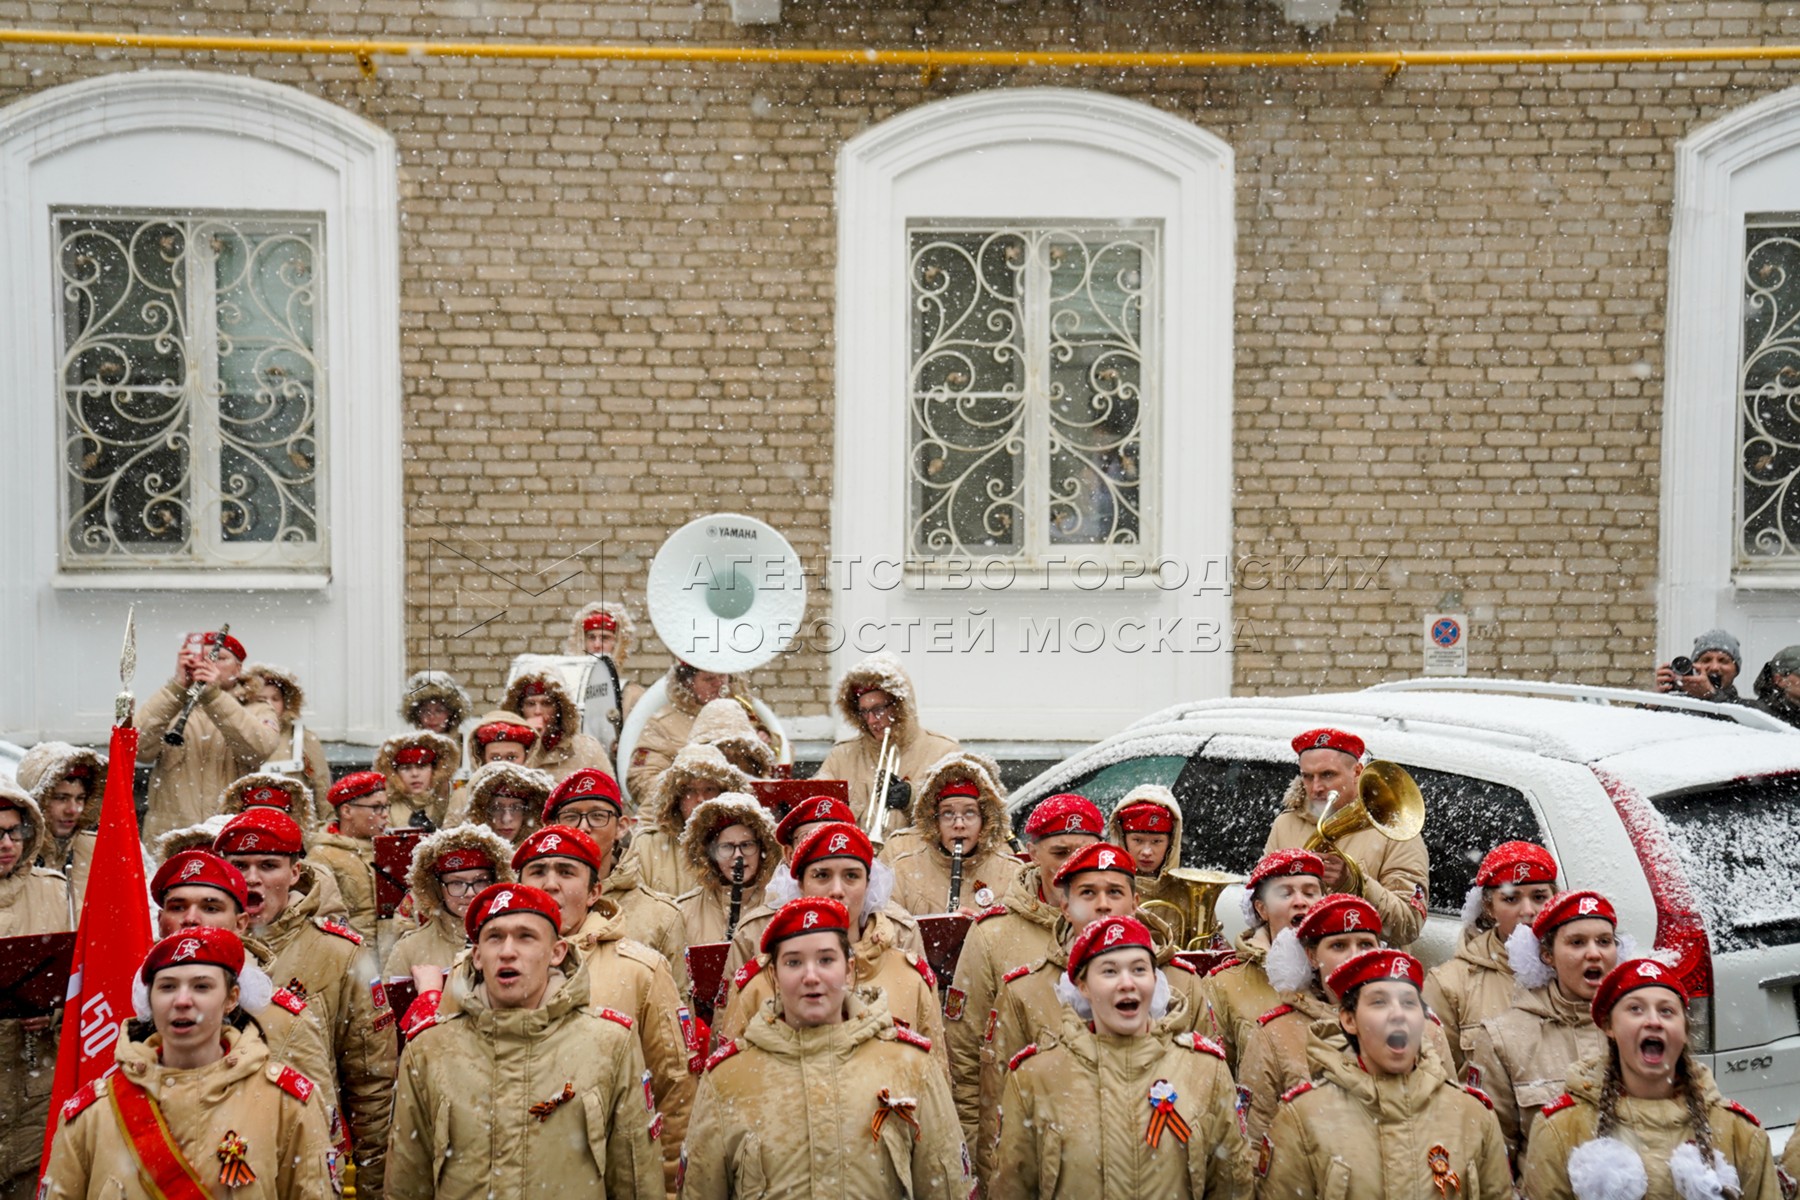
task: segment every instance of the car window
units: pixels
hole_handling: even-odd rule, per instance
[[[1800,777],[1788,775],[1747,779],[1707,790],[1652,796],[1649,801],[1663,817],[1676,854],[1716,953],[1800,943]]]
[[[1295,774],[1294,764],[1242,758],[1212,758],[1194,757],[1173,788],[1184,814],[1183,861],[1187,865],[1247,875],[1261,857],[1271,826],[1280,810],[1283,793]]]
[[[1425,802],[1426,819],[1423,836],[1430,859],[1430,908],[1438,913],[1459,914],[1486,852],[1503,842],[1517,840],[1546,845],[1545,835],[1527,798],[1518,789],[1502,784],[1448,772],[1409,766],[1408,770],[1419,787]]]

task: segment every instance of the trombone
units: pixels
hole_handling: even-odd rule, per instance
[[[1344,861],[1348,876],[1342,889],[1351,894],[1362,893],[1365,877],[1361,866],[1338,847],[1339,840],[1366,829],[1373,829],[1389,840],[1404,841],[1418,835],[1424,827],[1426,815],[1422,793],[1408,772],[1397,763],[1376,759],[1365,765],[1358,779],[1355,797],[1340,807],[1341,796],[1333,794],[1319,820],[1316,831],[1306,842],[1303,849],[1323,854],[1336,854]]]

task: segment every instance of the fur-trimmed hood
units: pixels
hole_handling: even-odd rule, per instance
[[[1297,774],[1290,782],[1282,797],[1281,807],[1283,812],[1304,812],[1307,806],[1305,789],[1302,781]]]
[[[305,784],[289,776],[263,771],[256,771],[240,777],[227,786],[219,798],[219,812],[228,818],[244,811],[246,797],[257,788],[267,787],[279,789],[289,798],[289,807],[285,810],[300,826],[306,842],[309,847],[318,831],[317,817],[312,793]]]
[[[588,617],[603,612],[611,616],[616,624],[614,664],[620,667],[636,646],[637,626],[630,608],[623,603],[602,599],[586,604],[574,614],[565,647],[567,654],[578,655],[587,653],[584,624]]]
[[[910,677],[896,657],[886,652],[877,652],[854,664],[838,683],[834,699],[839,714],[860,737],[872,737],[862,721],[857,707],[861,694],[872,689],[879,689],[889,696],[894,715],[894,738],[905,746],[919,726],[914,687]]]
[[[1105,840],[1116,847],[1126,847],[1125,834],[1120,819],[1120,813],[1129,806],[1141,803],[1151,803],[1168,811],[1174,820],[1169,848],[1155,874],[1158,879],[1171,867],[1180,866],[1184,827],[1182,810],[1171,789],[1161,785],[1143,784],[1132,789],[1118,801],[1108,818]]]
[[[550,750],[581,733],[581,717],[578,704],[560,679],[552,673],[539,671],[521,674],[508,685],[502,701],[502,708],[511,713],[523,714],[527,691],[536,694],[539,690],[554,702],[556,709],[555,727],[548,727],[539,733],[539,751]]]
[[[432,795],[441,798],[447,795],[459,761],[457,744],[453,738],[427,730],[413,730],[389,738],[381,744],[372,769],[384,775],[391,797],[405,798],[406,790],[397,773],[395,757],[400,751],[417,747],[427,747],[436,753],[431,784]]]
[[[703,706],[694,720],[689,737],[689,744],[714,745],[732,762],[754,778],[768,778],[774,769],[776,756],[775,751],[761,739],[743,704],[736,699],[721,697]]]
[[[683,678],[682,669],[684,665],[678,661],[665,672],[663,679],[667,702],[669,706],[690,717],[697,717],[702,707],[702,703],[692,690],[689,681]]]
[[[200,849],[210,851],[218,835],[231,818],[229,814],[219,813],[198,824],[171,830],[158,837],[151,847],[151,854],[158,866],[176,854],[186,850]]]
[[[681,837],[684,825],[679,810],[681,796],[688,785],[698,779],[718,784],[723,793],[748,793],[750,786],[750,778],[732,765],[716,745],[690,743],[679,751],[670,766],[657,779],[653,793],[645,808],[653,827],[676,839]]]
[[[23,820],[32,826],[34,834],[31,840],[24,848],[12,871],[8,873],[8,877],[21,872],[28,873],[52,843],[42,811],[35,799],[16,784],[0,778],[0,808],[13,808],[23,814]]]
[[[445,909],[443,889],[433,867],[439,857],[453,850],[480,849],[495,861],[495,883],[509,883],[515,879],[510,864],[514,848],[485,825],[465,823],[435,832],[420,840],[414,850],[408,876],[410,890],[422,921]]]
[[[250,696],[253,701],[263,701],[260,684],[274,684],[283,692],[285,710],[281,717],[283,730],[291,729],[293,722],[302,719],[305,699],[304,689],[293,671],[266,663],[247,664],[241,673],[247,685],[254,690]]]
[[[452,732],[457,731],[472,712],[472,703],[468,694],[454,678],[446,672],[434,670],[425,670],[414,673],[406,680],[398,712],[402,720],[412,727],[418,727],[416,713],[423,704],[433,701],[442,702],[450,711],[448,729]]]
[[[708,854],[708,844],[720,831],[734,824],[742,824],[752,832],[760,846],[761,858],[758,870],[744,881],[747,896],[758,896],[768,883],[781,859],[781,847],[776,837],[774,824],[763,805],[752,796],[739,792],[729,792],[702,804],[696,809],[682,833],[679,846],[683,860],[705,885],[729,886],[729,881],[722,878]]]
[[[508,762],[497,762],[483,765],[471,776],[468,787],[469,802],[468,821],[486,826],[490,822],[494,793],[504,785],[525,795],[526,811],[518,838],[522,840],[541,825],[543,807],[555,785],[551,774],[542,770]]]
[[[41,807],[53,787],[63,780],[70,769],[79,765],[86,765],[93,777],[90,793],[77,829],[91,832],[97,830],[100,820],[108,763],[106,756],[89,749],[58,741],[37,743],[21,760],[16,770],[18,785]]]
[[[961,780],[973,781],[979,791],[978,803],[982,816],[982,831],[977,843],[965,852],[971,857],[992,852],[1004,852],[1009,828],[1005,814],[1005,789],[999,781],[1000,773],[996,763],[984,756],[963,751],[947,755],[929,767],[916,786],[910,816],[912,824],[930,848],[939,846],[936,834],[940,791],[947,784]]]

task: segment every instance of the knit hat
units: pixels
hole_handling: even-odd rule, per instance
[[[1709,651],[1722,651],[1741,667],[1742,660],[1739,639],[1721,627],[1705,631],[1695,638],[1691,655],[1696,658]]]

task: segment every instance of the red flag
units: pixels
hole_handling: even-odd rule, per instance
[[[106,786],[99,830],[77,933],[39,1178],[43,1178],[61,1107],[75,1091],[105,1074],[112,1066],[121,1022],[133,1014],[132,983],[153,943],[133,789],[138,731],[126,725],[112,728]]]

